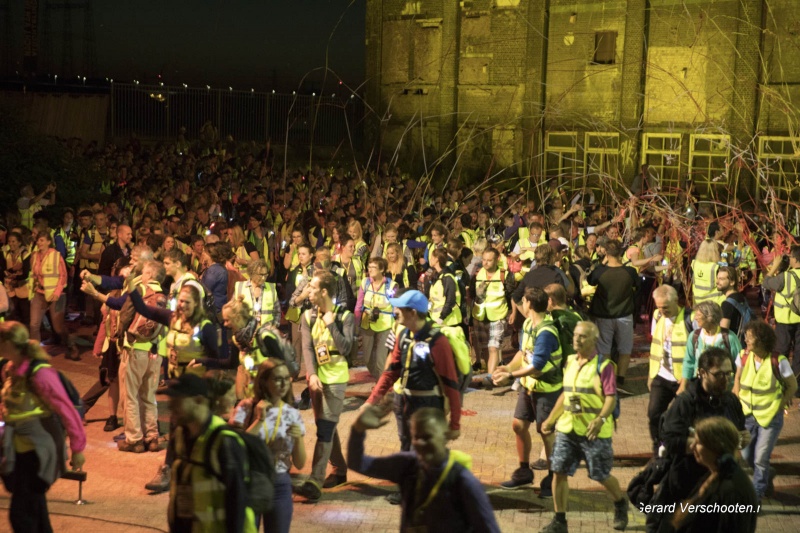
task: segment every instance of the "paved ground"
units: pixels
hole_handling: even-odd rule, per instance
[[[143,487],[163,461],[165,452],[137,455],[118,452],[110,434],[101,431],[107,412],[104,397],[89,414],[87,461],[88,480],[84,488],[85,507],[73,505],[79,491],[76,482],[60,480],[48,493],[55,532],[82,533],[89,528],[106,531],[166,531],[166,494],[150,495]],[[486,487],[503,531],[536,532],[549,522],[552,516],[552,500],[540,500],[532,488],[511,492],[500,490],[497,484],[507,479],[517,465],[511,422],[516,395],[504,389],[490,391],[473,391],[466,396],[466,407],[477,414],[462,418],[462,437],[452,446],[473,456],[475,474]],[[382,497],[396,489],[390,484],[351,473],[348,484],[328,493],[316,504],[304,504],[299,497],[295,501],[293,531],[398,531],[400,509],[386,502]],[[775,499],[765,500],[766,512],[759,520],[759,531],[794,532],[800,529],[800,461],[794,459],[800,455],[800,412],[795,408],[790,412],[773,457],[773,464],[777,471]],[[622,400],[622,417],[614,439],[615,464],[613,473],[625,487],[646,461],[650,444],[645,415],[647,400],[645,380],[645,359],[634,360],[629,381],[635,395]],[[583,469],[571,481],[569,523],[571,531],[611,532],[612,503],[599,485],[589,480]],[[362,404],[372,385],[364,368],[352,369],[347,404],[339,427],[342,438],[346,440],[357,409]],[[96,379],[98,361],[85,352],[81,362],[66,361],[62,356],[54,357],[54,364],[68,374],[81,392],[87,390]],[[391,454],[399,449],[394,422],[368,434],[367,453],[374,455]],[[303,414],[309,433],[305,439],[310,459],[302,474],[309,473],[314,434],[311,410]],[[644,516],[631,507],[629,531],[644,531]],[[0,495],[0,508],[8,508],[8,497],[4,493]],[[534,437],[534,460],[541,447]],[[302,387],[296,383],[294,392],[298,395]],[[1,532],[8,524],[0,521]],[[640,337],[637,346],[647,343]]]

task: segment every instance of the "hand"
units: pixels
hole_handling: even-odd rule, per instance
[[[460,430],[450,429],[446,432],[446,436],[448,440],[452,441],[457,440],[460,436]]]
[[[787,409],[791,409],[793,404],[793,399],[792,397],[788,397],[784,405],[784,408]]]
[[[98,293],[95,287],[91,283],[87,281],[83,281],[80,288],[81,291],[90,296],[93,297]]]
[[[327,311],[323,316],[323,321],[327,327],[334,323],[335,317],[334,313],[330,311]]]
[[[289,428],[287,432],[287,436],[297,440],[303,438],[301,427],[297,424],[292,424]]]
[[[506,367],[498,367],[492,375],[492,380],[495,386],[504,386],[509,384],[513,379],[511,373],[507,371]]]
[[[680,381],[680,384],[678,389],[676,393],[676,395],[679,395],[686,391],[686,386],[687,380],[684,379]]]
[[[308,385],[311,392],[318,393],[322,391],[322,385],[317,375],[308,375]]]
[[[270,402],[265,399],[258,402],[256,406],[256,410],[258,414],[259,421],[263,421],[266,419],[266,415],[269,410],[272,406]]]
[[[82,452],[73,452],[71,458],[70,462],[70,466],[76,471],[80,471],[85,463],[85,458]]]
[[[652,378],[648,378],[647,384],[648,390],[649,391],[651,390],[652,380],[653,382]]]
[[[508,318],[508,322],[510,325],[514,323],[516,320],[516,312],[512,312],[509,316]]]
[[[552,422],[548,419],[542,423],[541,428],[542,434],[547,435],[553,433],[554,429]]]
[[[391,411],[391,405],[384,402],[378,405],[367,404],[353,425],[353,428],[362,433],[367,430],[376,429],[386,425],[389,421],[387,417]]]
[[[80,278],[81,280],[85,280],[91,276],[91,272],[89,272],[89,271],[85,269],[80,272]]]
[[[651,256],[650,261],[653,263],[657,263],[661,261],[663,256],[660,254],[655,254],[657,255]]]
[[[586,436],[589,441],[592,441],[596,439],[603,425],[603,420],[599,417],[597,417],[588,424]]]
[[[202,366],[195,358],[188,363],[187,368],[196,368]]]

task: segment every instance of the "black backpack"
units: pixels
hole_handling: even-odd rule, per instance
[[[221,482],[225,483],[221,472],[216,472],[212,466],[211,455],[215,440],[224,432],[237,435],[244,443],[249,469],[249,478],[246,482],[251,507],[256,516],[260,516],[270,511],[273,507],[275,468],[274,459],[264,440],[256,435],[252,435],[241,429],[225,425],[220,425],[212,431],[206,442],[204,453],[203,467]]]

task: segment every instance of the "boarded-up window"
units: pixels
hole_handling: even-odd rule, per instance
[[[613,31],[595,32],[595,51],[593,61],[594,64],[615,64],[616,45],[617,32]]]

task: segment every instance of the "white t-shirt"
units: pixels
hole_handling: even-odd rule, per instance
[[[792,369],[788,361],[789,360],[785,358],[779,360],[779,371],[782,378],[787,378],[794,374],[793,373]],[[756,371],[758,371],[762,364],[766,363],[773,364],[768,359],[764,359],[760,364],[757,359],[754,360],[755,366]],[[741,368],[742,364],[741,358],[741,354],[736,356],[735,364],[737,368]]]
[[[674,324],[673,320],[663,316],[665,322],[664,327],[664,337],[662,347],[662,361],[657,375],[668,381],[675,382],[679,380],[674,376],[674,371],[671,353],[671,337]],[[651,337],[654,333],[656,328],[656,321],[654,317],[651,326]]]
[[[267,411],[266,417],[259,430],[259,437],[264,439],[273,455],[275,461],[276,473],[280,474],[289,472],[292,466],[292,454],[295,440],[287,435],[289,428],[295,424],[300,426],[302,435],[306,432],[304,424],[299,411],[290,405],[283,404],[281,408],[280,421],[275,434],[279,408],[274,406]],[[242,402],[235,409],[233,418],[235,422],[243,426],[248,418],[249,406]]]

